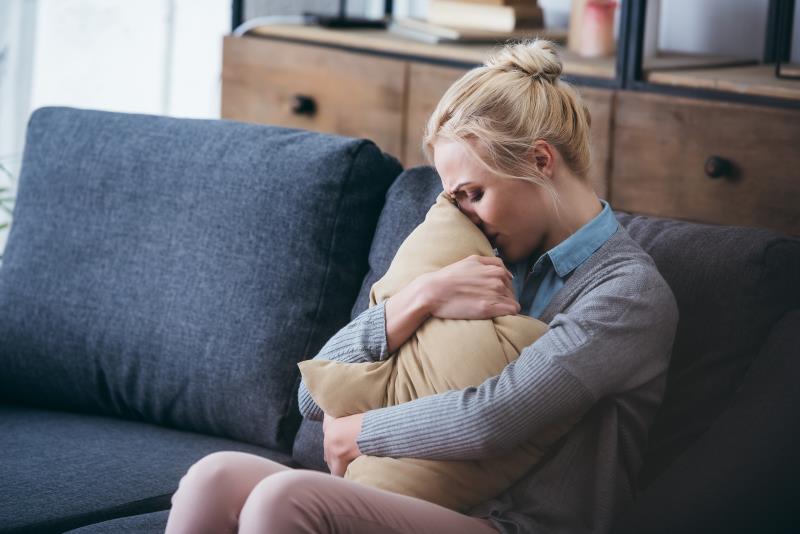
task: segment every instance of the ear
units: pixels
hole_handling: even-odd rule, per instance
[[[537,169],[549,178],[552,178],[554,168],[556,159],[555,152],[555,148],[549,143],[542,139],[537,139],[531,148],[530,153],[535,162]]]

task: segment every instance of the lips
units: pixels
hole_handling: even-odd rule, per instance
[[[493,248],[496,248],[497,244],[497,239],[498,235],[497,234],[493,234],[495,235],[488,236],[489,241]]]

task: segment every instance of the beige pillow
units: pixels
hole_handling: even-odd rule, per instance
[[[324,360],[306,360],[298,364],[305,384],[316,403],[328,415],[339,417],[405,402],[432,394],[479,385],[488,378],[499,374],[506,365],[516,359],[523,348],[531,344],[548,329],[546,324],[527,315],[500,316],[491,320],[444,320],[430,317],[392,356],[381,362],[346,363]],[[410,458],[379,457],[363,455],[351,462],[344,478],[386,490],[423,499],[463,513],[505,490],[540,460],[547,448],[574,425],[578,417],[552,426],[510,452],[492,458],[470,461],[440,461]],[[493,256],[490,243],[478,228],[441,192],[422,223],[407,237],[398,250],[385,276],[373,285],[370,295],[370,306],[389,298],[420,274],[433,271],[473,254]]]

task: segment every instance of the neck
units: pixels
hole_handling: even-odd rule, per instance
[[[566,173],[561,176],[554,177],[553,184],[560,199],[559,207],[557,214],[554,206],[550,204],[551,225],[545,236],[544,243],[545,251],[551,249],[566,239],[599,214],[603,207],[593,188],[589,183],[580,180],[572,174]]]

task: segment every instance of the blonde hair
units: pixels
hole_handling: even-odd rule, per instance
[[[461,143],[484,167],[502,177],[524,179],[539,184],[548,190],[557,209],[559,201],[556,191],[539,170],[529,152],[536,140],[543,139],[556,148],[572,172],[582,181],[586,181],[591,158],[589,138],[590,114],[576,90],[560,78],[563,66],[553,43],[546,40],[532,39],[506,45],[494,54],[481,66],[471,69],[447,89],[426,124],[421,148],[430,165],[434,165],[433,144],[437,139],[443,138]],[[467,139],[475,139],[486,154],[486,159],[478,153]]]

